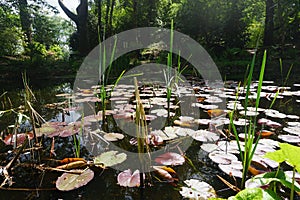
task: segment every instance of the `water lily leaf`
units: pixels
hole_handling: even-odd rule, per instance
[[[195,133],[190,135],[195,139],[195,140],[205,142],[210,142],[208,141],[212,142],[217,141],[219,139],[219,135],[213,132],[212,132],[205,130],[201,130],[203,129],[199,130],[195,132],[193,132]]]
[[[213,187],[207,183],[199,180],[193,179],[188,179],[190,180],[185,180],[184,183],[189,187],[182,187],[180,193],[183,197],[190,199],[205,199],[214,198],[216,197],[216,193]]]
[[[33,137],[33,133],[29,132],[31,133],[21,133],[17,134],[17,144],[19,145],[24,143],[26,139],[27,136],[29,140],[33,139],[34,135]],[[4,143],[7,145],[14,145],[15,141],[16,141],[15,136],[15,134],[10,134],[6,136],[4,140]]]
[[[124,153],[118,153],[118,151],[109,151],[101,154],[94,158],[94,160],[93,160],[96,165],[102,167],[103,164],[104,166],[105,167],[110,167],[123,162],[127,159],[127,155]]]
[[[227,200],[250,200],[248,199],[255,200],[263,200],[261,199],[268,200],[279,200],[280,198],[276,196],[277,195],[271,192],[273,191],[266,191],[260,188],[248,188],[246,189],[245,189],[240,192],[235,196],[227,198],[229,199]]]
[[[281,134],[277,137],[280,139],[286,142],[293,143],[299,143],[300,141],[300,135],[291,135],[287,134],[289,135],[283,135]]]
[[[209,158],[214,162],[220,164],[228,165],[232,163],[232,161],[237,161],[238,159],[234,154],[228,153],[221,151],[214,151],[209,154]]]
[[[139,170],[135,170],[133,174],[132,173],[130,169],[128,169],[118,174],[117,181],[120,186],[129,187],[138,187],[140,184],[140,174]]]
[[[56,188],[61,191],[68,191],[76,189],[85,185],[92,180],[94,176],[94,172],[92,170],[88,169],[86,170],[72,170],[68,173],[63,173],[62,176],[58,177],[57,181],[56,182]]]
[[[122,140],[124,137],[124,135],[119,133],[108,133],[104,135],[104,139],[108,141],[115,141]]]
[[[185,158],[181,155],[176,153],[170,152],[163,154],[159,156],[156,159],[155,157],[155,162],[156,162],[163,165],[181,165],[185,162]]]
[[[241,162],[239,161],[232,161],[229,165],[225,164],[220,164],[218,165],[221,170],[225,173],[231,176],[242,178],[242,171],[243,167]]]

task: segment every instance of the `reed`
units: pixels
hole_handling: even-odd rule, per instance
[[[260,138],[261,137],[256,138],[256,122],[257,124],[256,116],[250,119],[249,125],[245,125],[244,130],[245,128],[245,134],[244,138],[245,138],[244,144],[245,142],[244,152],[241,147],[241,142],[238,136],[238,133],[236,128],[233,122],[234,116],[234,111],[235,113],[234,109],[233,111],[229,113],[230,123],[230,128],[229,130],[233,131],[234,136],[235,136],[238,146],[239,152],[241,159],[243,167],[242,176],[241,188],[245,188],[245,183],[247,176],[248,170],[252,160],[254,154],[258,143]],[[255,104],[255,111],[257,112],[258,106],[259,108],[260,98],[260,93],[261,93],[264,74],[266,63],[266,61],[267,55],[265,50],[263,57],[258,84],[257,90],[257,94]],[[256,55],[254,55],[252,61],[249,73],[247,80],[247,85],[245,101],[244,109],[245,115],[246,117],[249,99],[250,89],[250,85],[251,85],[254,68],[255,59]]]

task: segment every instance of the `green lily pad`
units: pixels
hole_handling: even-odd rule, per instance
[[[109,152],[105,152],[99,155],[94,158],[94,162],[96,165],[97,166],[102,167],[102,166],[106,167],[110,167],[121,163],[125,161],[127,159],[127,155],[124,153],[118,153],[118,151],[107,151]]]
[[[79,170],[75,169],[77,170],[71,170],[71,171],[67,173],[63,173],[62,176],[58,177],[58,178],[56,182],[56,188],[61,191],[68,191],[76,189],[85,185],[92,180],[94,176],[94,172],[93,171],[89,169],[85,170]]]

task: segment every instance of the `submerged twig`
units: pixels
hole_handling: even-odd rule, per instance
[[[8,183],[9,186],[13,185],[12,184],[12,179],[9,173],[9,171],[11,168],[13,164],[18,158],[23,151],[23,150],[28,143],[28,138],[27,136],[25,141],[26,142],[24,142],[15,156],[3,169],[3,175],[5,176],[5,180],[2,183],[0,187],[2,187]]]

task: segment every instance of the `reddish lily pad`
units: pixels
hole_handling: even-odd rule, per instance
[[[138,187],[140,184],[140,174],[139,170],[135,170],[132,175],[132,173],[130,169],[128,169],[118,174],[117,180],[119,185],[125,187]]]
[[[94,176],[94,172],[92,170],[88,169],[86,170],[71,170],[71,171],[67,173],[63,173],[62,176],[58,177],[57,181],[56,182],[56,188],[61,191],[68,191],[76,189],[85,185],[92,180]]]
[[[185,158],[181,155],[176,153],[170,152],[163,154],[159,156],[156,159],[155,157],[155,162],[163,165],[181,165],[185,162]]]
[[[29,132],[31,133],[21,133],[17,134],[17,144],[20,145],[18,144],[23,144],[25,141],[27,136],[29,140],[33,139],[33,133]],[[15,138],[15,134],[10,134],[6,136],[4,140],[4,143],[7,145],[14,145],[16,139]]]

